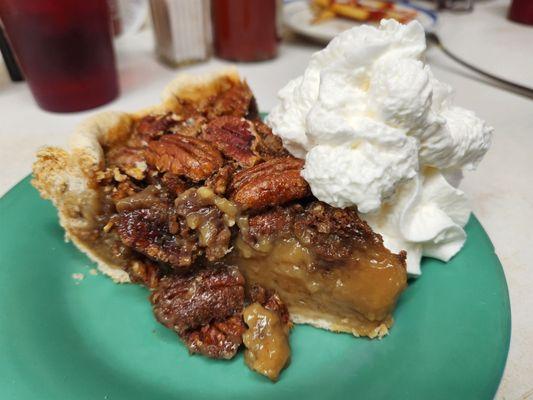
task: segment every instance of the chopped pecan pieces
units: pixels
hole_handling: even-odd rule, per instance
[[[224,195],[226,191],[232,177],[235,171],[235,167],[231,164],[226,164],[216,172],[216,173],[206,180],[205,185],[213,189],[214,193],[218,195]]]
[[[106,166],[111,169],[114,167],[118,167],[128,175],[138,180],[144,179],[145,173],[147,166],[144,157],[144,149],[135,147],[123,146],[118,146],[110,149],[106,154]]]
[[[144,117],[138,121],[136,129],[138,134],[146,140],[157,138],[165,134],[174,133],[176,127],[181,123],[181,117],[173,113],[168,113],[164,114],[151,114]]]
[[[224,116],[211,120],[202,133],[201,138],[211,143],[219,149],[225,156],[234,160],[244,167],[249,167],[254,165],[261,159],[252,151],[252,147],[255,141],[255,137],[252,133],[253,125],[252,123],[242,118],[229,116]]]
[[[257,139],[253,150],[264,159],[267,160],[278,157],[288,156],[289,154],[283,147],[282,140],[278,136],[274,135],[268,126],[260,120],[254,120],[253,122]]]
[[[165,193],[161,191],[155,186],[151,185],[140,191],[132,194],[126,197],[121,198],[116,200],[115,205],[118,212],[129,211],[142,208],[149,208],[155,205],[166,202],[166,198]]]
[[[219,151],[211,144],[203,140],[176,134],[163,136],[160,140],[149,142],[149,146],[146,152],[146,160],[149,165],[154,165],[160,172],[170,172],[174,174],[187,177],[194,181],[198,181],[206,179],[223,165],[223,158]]]
[[[171,173],[167,172],[162,176],[161,181],[162,185],[172,194],[176,196],[185,191],[188,187],[187,183],[180,177]]]
[[[134,261],[129,267],[128,265],[127,271],[132,282],[142,284],[151,289],[153,289],[157,287],[159,280],[159,268],[152,263],[146,262]]]
[[[218,116],[227,115],[239,117],[256,117],[257,113],[257,106],[252,92],[246,83],[237,83],[239,84],[234,84],[226,90],[220,93],[214,100],[213,104],[207,110],[207,115],[210,119]]]
[[[230,186],[230,191],[231,199],[244,209],[255,210],[259,210],[271,206],[281,205],[291,201],[306,197],[310,195],[310,189],[306,181],[301,177],[300,172],[304,164],[303,160],[298,159],[291,157],[282,157],[273,159],[247,169],[241,171],[234,176]]]
[[[218,264],[211,267],[193,271],[186,275],[169,275],[162,278],[158,286],[151,296],[155,316],[162,324],[176,331],[188,346],[191,352],[198,352],[213,358],[232,358],[242,342],[242,333],[244,329],[241,315],[244,302],[244,279],[237,267]]]
[[[201,133],[203,128],[207,121],[204,116],[199,115],[191,116],[183,121],[176,129],[176,133],[186,136],[195,137]]]
[[[183,338],[191,353],[197,353],[205,355],[211,358],[218,358],[231,359],[236,353],[242,342],[242,336],[245,330],[244,322],[241,315],[237,315],[231,317],[224,321],[220,322],[213,322],[207,325],[202,326],[200,329],[193,331]]]
[[[230,228],[234,220],[236,212],[226,199],[217,198],[211,190],[207,188],[202,188],[198,189],[191,189],[185,192],[178,197],[175,202],[175,207],[176,213],[186,224],[189,229],[197,233],[198,246],[204,250],[206,258],[210,261],[215,261],[220,259],[226,255],[229,251],[231,236],[232,234]],[[224,212],[219,206],[221,202],[227,205],[229,209]],[[215,204],[218,199],[219,205]],[[228,216],[227,212],[233,214]]]
[[[266,309],[274,312],[279,315],[280,320],[285,327],[287,331],[293,326],[290,320],[290,315],[288,310],[286,306],[280,298],[278,294],[271,290],[263,288],[262,286],[257,285],[253,285],[250,289],[250,295],[249,293],[251,303],[256,302],[262,305]]]
[[[249,217],[248,224],[248,232],[247,232],[253,241],[257,241],[260,237],[277,236],[283,236],[286,234],[290,233],[294,218],[294,211],[301,208],[300,204],[290,207],[276,207],[265,212]]]
[[[331,207],[326,203],[315,201],[306,206],[305,211],[296,215],[293,229],[296,236],[303,245],[309,248],[321,259],[327,262],[337,261],[349,258],[354,247],[363,248],[373,241],[381,239],[374,234],[368,224],[359,218],[356,209],[350,208],[343,209]]]
[[[124,198],[134,195],[142,189],[134,183],[129,179],[126,179],[125,181],[118,183],[116,187],[111,191],[110,197],[113,201],[115,203],[119,201]]]
[[[198,246],[197,241],[176,217],[172,209],[162,204],[150,207],[123,211],[116,216],[116,224],[118,235],[124,244],[145,255],[157,261],[167,263],[176,268],[189,267],[198,255]]]

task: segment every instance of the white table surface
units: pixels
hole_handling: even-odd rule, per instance
[[[427,59],[438,79],[450,83],[456,90],[456,103],[473,110],[495,127],[494,144],[477,171],[467,174],[462,187],[470,196],[473,209],[491,237],[504,268],[510,292],[512,312],[512,333],[511,346],[504,376],[497,395],[497,399],[533,399],[533,258],[533,178],[533,100],[513,94],[479,81],[475,76],[447,59],[436,48],[427,51]],[[477,2],[474,13],[468,15],[440,14],[438,30],[445,44],[459,55],[485,69],[533,88],[533,28],[509,22],[504,18],[508,2],[503,0]],[[76,124],[96,110],[70,114],[55,114],[42,111],[35,104],[26,84],[10,82],[0,62],[0,158],[2,166],[0,174],[0,196],[29,173],[36,149],[46,144],[63,146]],[[199,72],[217,69],[227,63],[214,59],[206,63],[174,70],[157,63],[153,55],[152,37],[148,31],[120,40],[116,44],[122,90],[119,99],[97,110],[136,110],[157,102],[162,89],[179,71]],[[279,57],[270,62],[241,64],[237,67],[253,89],[261,110],[268,110],[276,103],[276,93],[286,82],[302,73],[311,54],[321,47],[295,38],[290,38],[281,45]]]

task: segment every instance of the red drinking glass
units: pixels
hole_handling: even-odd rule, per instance
[[[215,52],[217,56],[225,59],[237,61],[258,61],[274,58],[277,54],[278,37],[277,20],[277,0],[211,0]]]
[[[43,109],[56,112],[68,112],[84,110],[104,104],[116,98],[119,91],[114,51],[112,41],[112,30],[107,0],[0,0],[0,18],[19,63],[36,101]]]
[[[513,21],[529,25],[533,25],[533,0],[513,0],[511,5],[509,9],[508,18]]]

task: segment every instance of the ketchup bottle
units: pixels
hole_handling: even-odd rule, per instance
[[[279,38],[278,33],[277,14],[279,10],[277,0],[211,0],[214,50],[216,55],[221,58],[234,61],[258,61],[270,59],[276,57]]]

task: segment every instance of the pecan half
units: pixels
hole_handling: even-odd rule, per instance
[[[176,134],[163,136],[160,140],[154,141],[150,141],[146,153],[146,160],[149,165],[154,166],[161,172],[170,172],[176,175],[185,176],[194,181],[198,181],[206,179],[223,165],[223,159],[221,153],[211,144],[203,140]]]
[[[127,246],[145,255],[154,260],[169,264],[174,268],[187,268],[194,262],[199,252],[197,239],[184,227],[176,220],[176,216],[171,208],[162,204],[155,204],[150,208],[144,208],[128,210],[119,213],[115,219],[116,230],[121,241]]]
[[[255,139],[252,133],[253,127],[252,123],[242,118],[230,116],[224,116],[211,120],[200,136],[200,137],[216,146],[225,156],[236,161],[242,166],[247,167],[255,165],[260,159],[252,150]]]
[[[234,176],[230,186],[230,196],[232,200],[244,209],[250,209],[257,210],[272,206],[280,205],[310,195],[310,189],[307,182],[299,175],[305,161],[291,157],[282,157],[273,159],[247,169],[241,171]]]
[[[165,276],[160,280],[157,288],[152,294],[150,299],[153,305],[154,313],[159,322],[176,332],[181,336],[188,334],[214,322],[223,322],[233,316],[241,314],[244,302],[244,278],[237,267],[219,264],[200,269],[184,275],[173,274]]]

